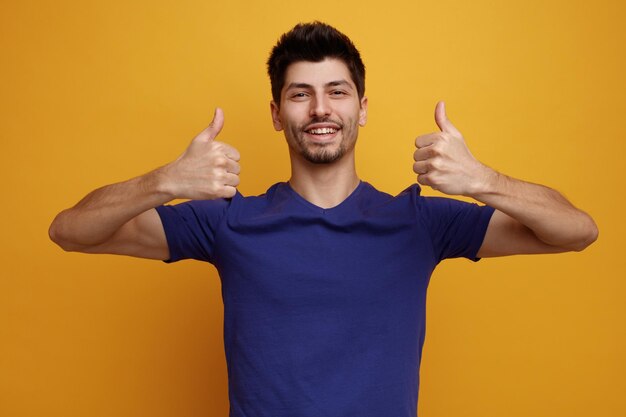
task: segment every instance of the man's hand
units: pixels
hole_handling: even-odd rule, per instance
[[[238,162],[240,158],[239,152],[234,148],[224,143],[215,140],[224,125],[224,116],[221,109],[217,107],[212,121],[209,126],[196,136],[182,155],[174,161],[162,168],[163,180],[163,189],[172,196],[172,199],[205,199],[228,198],[235,196],[239,180],[240,167]]]
[[[414,154],[414,161],[413,170],[417,175],[417,180],[420,184],[429,186],[446,194],[470,196],[479,191],[486,181],[490,178],[493,171],[474,158],[466,145],[462,135],[448,119],[446,114],[444,102],[437,102],[435,110],[435,120],[441,131],[420,136],[415,141],[417,149]]]

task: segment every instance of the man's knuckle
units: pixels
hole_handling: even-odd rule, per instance
[[[437,141],[439,142],[435,142],[431,147],[430,145],[430,151],[432,156],[436,156],[442,154],[444,150],[446,145],[443,141]]]
[[[217,167],[221,168],[225,167],[227,163],[227,159],[226,157],[222,155],[219,155],[214,158],[214,165]]]
[[[223,181],[219,177],[219,175],[215,176],[214,176],[210,183],[211,187],[215,192],[219,192],[219,191],[223,185]]]
[[[222,194],[224,198],[229,198],[233,197],[236,193],[236,189],[233,187],[224,187]]]
[[[223,152],[224,150],[224,146],[225,146],[222,142],[214,141],[212,142],[211,143],[211,149],[216,152]]]

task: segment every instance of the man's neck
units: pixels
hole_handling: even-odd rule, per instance
[[[307,161],[299,160],[295,160],[292,156],[292,173],[289,183],[292,189],[309,202],[321,208],[331,208],[340,204],[356,189],[360,182],[356,172],[353,154],[345,156],[336,162],[325,164],[314,164]]]

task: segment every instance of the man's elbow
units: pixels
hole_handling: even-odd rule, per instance
[[[589,216],[585,214],[585,220],[581,222],[580,227],[580,236],[574,244],[572,245],[571,250],[579,252],[585,249],[597,240],[599,235],[599,231],[597,226],[593,219]]]
[[[48,235],[51,240],[61,248],[65,251],[69,252],[76,251],[80,251],[83,246],[72,242],[72,241],[64,230],[62,219],[63,213],[61,213],[55,217],[48,230]]]
[[[71,247],[68,243],[62,236],[59,226],[55,223],[56,219],[50,226],[48,230],[48,235],[51,241],[58,245],[61,248],[66,251],[71,251]]]

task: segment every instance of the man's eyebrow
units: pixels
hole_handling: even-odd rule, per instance
[[[295,88],[301,88],[305,89],[312,88],[313,86],[309,84],[305,83],[298,83],[292,82],[287,86],[287,90]]]
[[[343,86],[347,86],[348,88],[353,89],[352,84],[351,84],[346,80],[343,79],[339,80],[331,81],[325,84],[325,87]],[[302,88],[305,89],[310,89],[314,87],[310,84],[306,83],[291,82],[287,87],[286,90]]]
[[[343,80],[332,81],[326,84],[327,87],[340,86],[346,86],[351,89],[353,89],[353,87],[351,83],[350,84],[347,80],[341,79]]]

